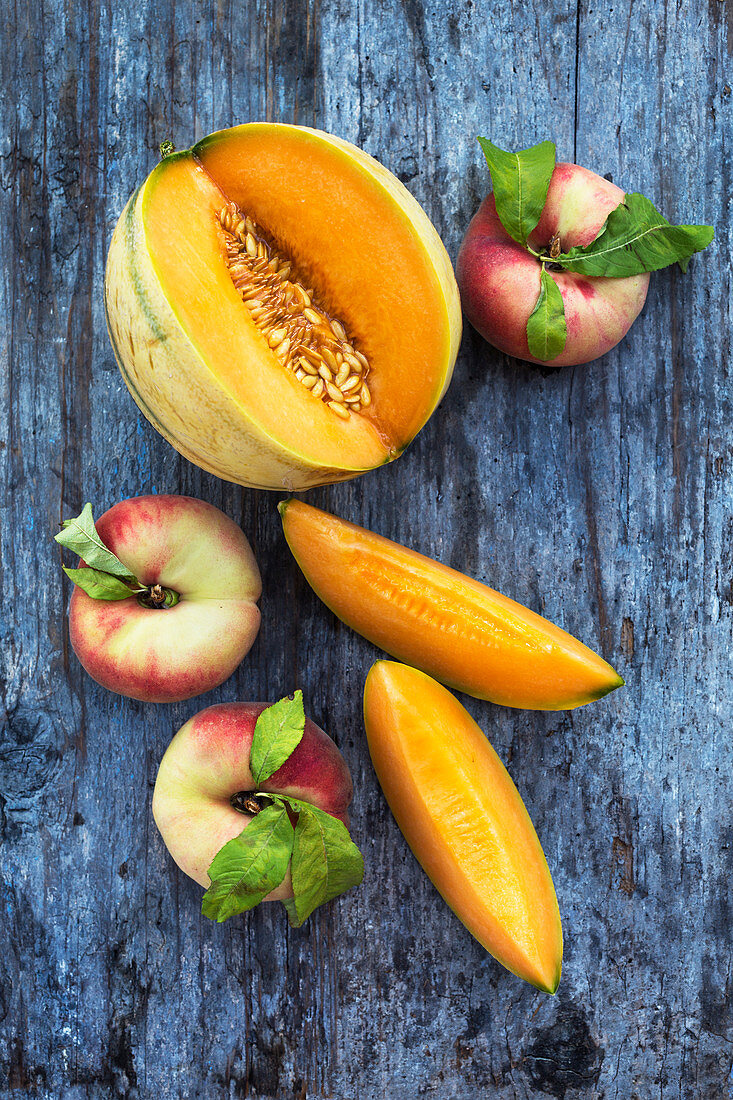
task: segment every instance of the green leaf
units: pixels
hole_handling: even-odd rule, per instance
[[[292,698],[287,697],[263,710],[256,721],[250,753],[250,768],[257,786],[273,775],[290,756],[301,740],[304,732],[305,720],[302,691],[297,690]]]
[[[254,907],[282,882],[286,874],[293,846],[294,831],[284,804],[276,803],[261,810],[237,837],[226,843],[215,856],[208,870],[211,883],[202,900],[202,914],[219,922]]]
[[[351,838],[343,822],[317,807],[295,799],[287,799],[299,813],[296,827],[291,862],[291,874],[293,886],[295,927],[301,925],[317,907],[362,882],[364,871],[363,857]],[[289,919],[293,923],[293,913],[288,909]]]
[[[558,356],[565,346],[567,334],[563,298],[558,286],[543,264],[540,279],[540,292],[534,308],[527,322],[526,330],[530,354],[539,360],[548,361]]]
[[[87,503],[78,517],[64,521],[61,531],[53,537],[57,542],[80,556],[88,567],[131,580],[136,579],[126,566],[106,547],[97,533],[94,523],[91,504]]]
[[[624,277],[654,271],[678,262],[684,272],[692,255],[708,246],[714,238],[714,227],[702,225],[671,226],[650,201],[639,193],[626,194],[622,203],[610,213],[604,226],[594,241],[584,247],[574,247],[554,260],[568,270],[589,276]]]
[[[478,137],[490,170],[497,213],[502,225],[514,240],[525,245],[530,234],[539,221],[546,200],[548,188],[555,164],[556,152],[554,142],[544,141],[528,149],[512,153],[500,149],[487,139]]]
[[[133,590],[118,577],[92,568],[71,568],[63,567],[64,571],[74,584],[79,587],[95,600],[118,601],[129,598],[134,594]]]

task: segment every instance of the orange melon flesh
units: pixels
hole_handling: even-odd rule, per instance
[[[401,451],[423,425],[440,397],[445,378],[432,366],[450,361],[451,333],[447,318],[445,297],[425,245],[391,191],[390,175],[372,161],[368,169],[358,158],[359,152],[332,137],[295,127],[253,123],[210,135],[191,150],[228,198],[235,202],[271,236],[280,252],[289,256],[315,289],[328,313],[341,319],[372,367],[369,383],[374,401],[368,414],[393,449]],[[373,174],[377,168],[382,174],[379,180]]]
[[[507,706],[547,710],[570,709],[598,698],[624,683],[612,667],[594,652],[561,629],[516,602],[446,566],[369,531],[294,499],[280,505],[286,539],[305,577],[320,599],[345,623],[391,655],[425,671],[443,683],[474,696]]]
[[[471,716],[445,688],[423,673],[396,662],[379,661],[372,668],[365,684],[364,715],[369,747],[375,770],[395,819],[414,854],[446,902],[473,935],[504,967],[543,991],[555,993],[561,976],[562,934],[559,910],[551,876],[534,827],[511,777]]]
[[[206,364],[269,437],[287,446],[297,439],[312,460],[325,467],[342,467],[345,453],[355,467],[370,468],[387,460],[391,445],[370,419],[352,415],[347,422],[336,417],[322,402],[312,397],[272,353],[233,285],[225,263],[223,235],[214,216],[229,199],[189,152],[165,158],[151,174],[144,195],[143,218],[147,247],[156,275],[180,324]]]

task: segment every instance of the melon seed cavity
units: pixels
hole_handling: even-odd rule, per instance
[[[371,404],[371,395],[367,379],[370,369],[367,358],[353,346],[343,325],[318,305],[312,288],[307,288],[295,277],[291,279],[291,262],[277,254],[255,222],[240,211],[236,204],[231,203],[220,210],[217,217],[225,237],[227,267],[233,283],[268,345],[281,362],[315,398],[320,399],[337,417],[347,420],[352,412],[358,413]]]

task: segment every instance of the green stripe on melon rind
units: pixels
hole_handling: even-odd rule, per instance
[[[157,318],[149,306],[149,302],[141,290],[140,272],[137,268],[134,245],[134,230],[135,210],[139,196],[145,184],[141,184],[134,192],[123,213],[125,260],[133,287],[138,305],[153,335],[159,340],[165,341],[166,335],[157,323]],[[117,364],[124,382],[135,402],[145,417],[158,432],[173,446],[173,441],[163,423],[145,401],[127,370],[110,321],[107,292],[104,296],[104,310],[108,333]]]
[[[136,190],[131,199],[125,215],[125,243],[130,275],[134,288],[136,297],[143,311],[146,320],[155,338],[164,343],[167,339],[167,334],[158,321],[157,316],[153,311],[143,288],[141,274],[136,262],[135,237],[135,211],[138,201],[138,197],[142,195],[145,184]],[[144,226],[140,215],[141,234],[144,240]]]

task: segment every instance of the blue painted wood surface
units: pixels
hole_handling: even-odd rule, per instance
[[[0,1096],[69,1100],[109,1097],[388,1100],[499,1098],[723,1098],[732,1095],[730,884],[733,869],[731,695],[733,432],[730,338],[732,8],[718,0],[525,1],[413,0],[218,3],[42,0],[6,8],[2,43],[0,492],[2,553],[0,802],[2,918],[0,925]],[[453,917],[417,866],[386,808],[368,760],[360,715],[360,688],[375,651],[332,618],[309,591],[284,546],[273,495],[224,485],[179,458],[139,416],[116,370],[102,318],[102,267],[114,223],[132,188],[146,176],[165,137],[183,146],[213,129],[258,117],[319,125],[363,146],[399,175],[428,210],[452,254],[488,185],[475,134],[514,148],[551,136],[559,153],[655,199],[669,219],[715,223],[717,242],[682,275],[671,269],[653,276],[647,307],[622,345],[593,366],[544,372],[506,359],[467,330],[454,382],[438,413],[400,462],[350,484],[309,493],[307,499],[446,561],[527,603],[598,649],[623,672],[628,686],[600,703],[569,714],[522,713],[467,701],[519,784],[540,833],[558,890],[566,938],[565,973],[556,999],[542,996],[501,970]],[[274,905],[218,928],[199,916],[200,890],[174,868],[151,821],[150,798],[158,761],[175,729],[196,709],[215,700],[274,698],[300,685],[311,713],[336,738],[355,774],[354,831],[368,864],[364,885],[293,932]],[[82,674],[65,633],[68,592],[51,534],[89,498],[99,511],[123,496],[165,491],[203,496],[242,523],[262,566],[264,626],[252,654],[223,688],[185,705],[150,707],[107,694]]]

